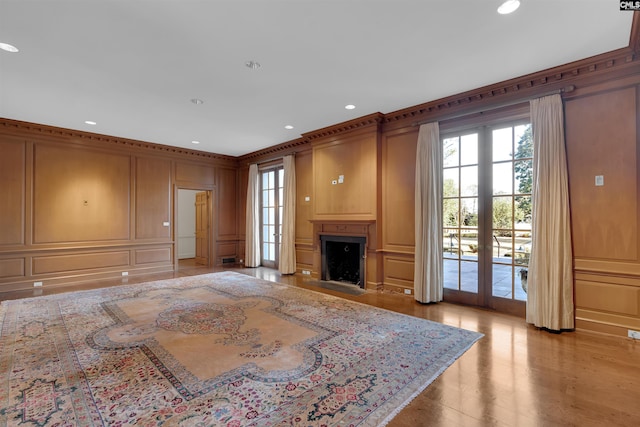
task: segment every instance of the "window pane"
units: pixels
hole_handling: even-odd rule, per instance
[[[512,294],[512,265],[506,265],[494,264],[493,267],[492,294],[493,296],[505,298],[511,298]]]
[[[465,198],[460,200],[461,205],[460,214],[460,221],[462,227],[478,227],[478,198]]]
[[[478,262],[470,262],[462,261],[460,264],[461,269],[460,282],[460,289],[464,291],[476,293],[478,292]]]
[[[459,162],[459,140],[457,136],[453,138],[448,138],[443,140],[443,167],[458,166]]]
[[[268,223],[271,224],[275,224],[275,208],[271,207],[270,209],[269,207]]]
[[[443,169],[443,197],[455,197],[459,196],[459,168],[455,168],[451,169]]]
[[[510,161],[505,163],[497,163],[493,165],[493,195],[508,194],[513,194],[513,185],[512,181],[513,177],[512,172],[512,167],[513,165]]]
[[[469,165],[478,163],[478,134],[474,133],[475,134],[466,135],[461,137],[460,145],[460,149],[461,165]]]
[[[262,237],[264,242],[268,242],[270,240],[269,237],[269,227],[267,226],[263,226],[262,233]]]
[[[459,226],[459,199],[443,199],[443,225],[446,227],[455,227]]]
[[[463,259],[468,260],[478,260],[478,237],[477,230],[464,230],[461,236],[461,243],[462,253]]]
[[[530,194],[532,191],[532,185],[533,171],[532,160],[531,159],[527,160],[519,161],[514,162],[515,193],[523,194]]]
[[[531,231],[532,217],[532,200],[531,196],[515,196],[515,221],[514,228],[518,230],[526,230]]]
[[[445,258],[458,259],[459,257],[459,250],[458,229],[445,229],[443,233],[443,253]]]
[[[507,127],[509,128],[497,129],[492,132],[493,154],[493,160],[494,162],[498,161],[511,160],[513,152],[512,141],[512,127]]]
[[[506,229],[511,230],[513,222],[512,213],[512,197],[493,197],[493,229]]]
[[[275,261],[275,245],[274,243],[270,243],[269,246],[269,260],[271,261]]]
[[[528,278],[528,268],[516,267],[515,282],[515,299],[525,301],[527,300]]]
[[[457,290],[458,288],[459,268],[459,264],[457,260],[449,260],[445,259],[444,262],[443,274],[444,278],[444,288],[452,289]]]
[[[533,157],[533,148],[531,127],[530,123],[526,125],[522,125],[514,127],[514,141],[516,142],[514,158],[529,158]]]
[[[460,175],[461,181],[460,185],[461,191],[461,196],[478,196],[478,166],[460,167]]]

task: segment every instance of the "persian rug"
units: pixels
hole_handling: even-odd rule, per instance
[[[475,342],[481,334],[286,285],[264,281],[231,271],[191,277],[3,302],[0,307],[0,425],[21,426],[309,426],[380,426],[385,424]]]

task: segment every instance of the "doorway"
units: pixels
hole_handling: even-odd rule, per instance
[[[211,225],[212,221],[211,214],[212,210],[211,201],[211,191],[207,190],[187,189],[179,188],[177,196],[177,207],[176,211],[177,219],[177,257],[178,261],[183,263],[187,260],[192,260],[195,265],[211,266]]]
[[[525,311],[529,255],[531,251],[531,227],[532,144],[531,125],[525,121],[471,129],[465,132],[445,135],[441,140],[443,149],[443,230],[444,300],[482,306],[513,314],[524,316]]]
[[[276,269],[279,267],[279,257],[281,245],[282,224],[284,193],[284,170],[282,164],[271,168],[260,171],[260,217],[261,261],[261,265]]]

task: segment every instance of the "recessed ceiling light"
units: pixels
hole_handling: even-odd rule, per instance
[[[251,60],[246,62],[245,61],[245,66],[253,70],[256,70],[260,68],[261,66],[261,64],[255,61]]]
[[[294,128],[292,125],[286,125],[285,128],[286,129],[290,130]]]
[[[4,50],[8,52],[14,53],[19,52],[19,49],[14,46],[10,44],[4,43],[0,43],[0,49]]]
[[[518,0],[506,0],[505,2],[501,4],[497,10],[499,14],[509,14],[513,12],[518,9],[520,5],[520,1]]]
[[[349,104],[345,106],[345,109],[350,110],[357,108],[354,106],[356,105],[350,104]]]
[[[84,122],[85,124],[92,125],[96,125],[97,123],[98,122],[88,120]]]
[[[200,105],[204,103],[204,101],[200,99],[196,98],[192,98],[194,99],[191,99],[191,102],[197,105]]]
[[[190,141],[193,143],[191,144],[198,144],[201,142],[194,140]]]

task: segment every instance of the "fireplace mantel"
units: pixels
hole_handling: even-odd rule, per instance
[[[314,226],[314,232],[316,243],[319,239],[319,236],[327,234],[339,235],[362,236],[369,236],[371,235],[376,223],[374,220],[329,220],[322,219],[318,220],[309,220]]]

